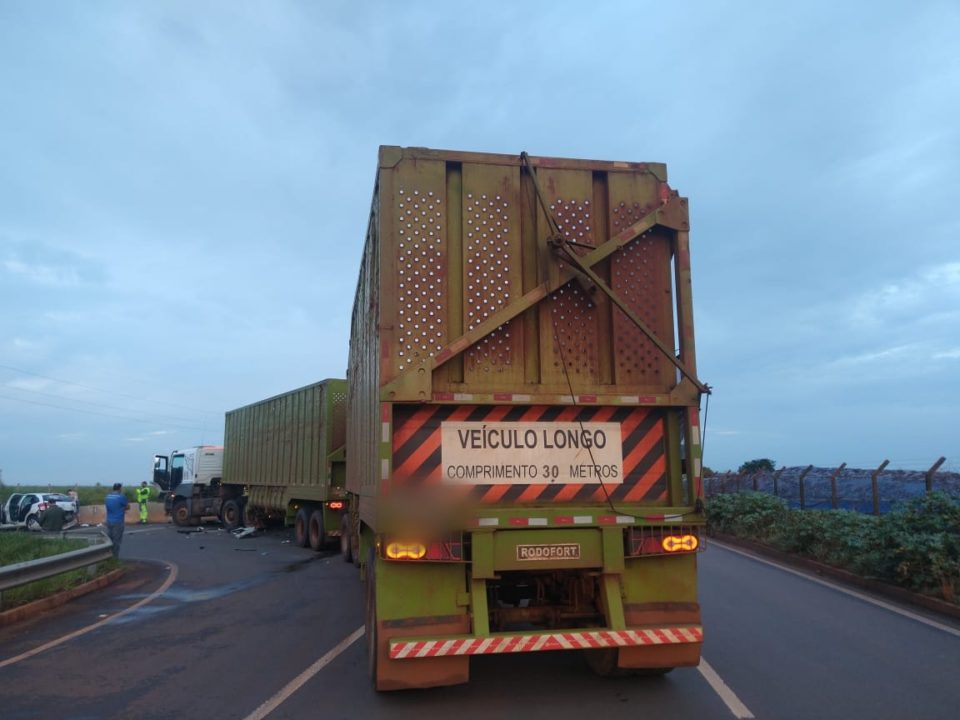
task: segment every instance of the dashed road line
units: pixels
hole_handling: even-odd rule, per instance
[[[144,606],[165,593],[175,581],[179,571],[177,565],[171,562],[167,562],[169,574],[165,581],[156,591],[125,609],[93,624],[86,626],[61,637],[43,644],[28,651],[4,660],[0,661],[0,669],[17,663],[40,654],[48,650],[93,631],[107,624]]]
[[[770,566],[782,571],[821,585],[928,626],[960,638],[960,629],[941,623],[919,614],[838,584],[783,565],[746,551],[735,548],[715,540],[711,540],[710,544],[760,563]]]
[[[737,720],[748,720],[755,717],[752,713],[702,656],[697,669],[714,691],[721,699]]]
[[[243,720],[263,720],[275,709],[284,702],[322,669],[328,665],[362,636],[365,632],[365,627],[361,626],[358,628],[291,681],[273,696],[263,703]]]

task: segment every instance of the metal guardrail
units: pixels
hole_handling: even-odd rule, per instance
[[[97,563],[108,560],[113,557],[111,540],[103,533],[91,534],[76,533],[73,537],[86,539],[92,544],[88,547],[66,552],[56,555],[0,567],[0,593],[33,582],[83,568],[95,567]]]

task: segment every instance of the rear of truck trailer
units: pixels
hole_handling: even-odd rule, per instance
[[[243,501],[247,524],[253,525],[275,520],[293,526],[296,544],[318,550],[333,542],[338,542],[345,505],[345,482],[344,453],[347,389],[345,380],[329,379],[226,412],[223,480],[226,490]]]
[[[366,588],[366,626],[371,674],[378,690],[453,684],[468,681],[471,655],[580,649],[598,673],[661,672],[698,663],[703,634],[697,597],[696,554],[703,546],[699,404],[708,387],[697,378],[692,315],[687,201],[669,187],[663,164],[605,162],[382,147],[354,309],[348,374],[347,475],[349,511],[343,555],[362,564]]]

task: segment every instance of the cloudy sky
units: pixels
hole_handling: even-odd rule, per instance
[[[690,197],[700,375],[714,386],[706,439],[706,464],[722,470],[754,457],[771,457],[779,463],[872,466],[889,457],[893,467],[925,468],[942,453],[960,470],[960,173],[960,6],[955,2],[393,2],[0,2],[0,465],[5,483],[135,482],[148,478],[152,454],[179,446],[221,441],[223,411],[345,371],[349,317],[379,144],[387,144],[668,163],[672,185]]]

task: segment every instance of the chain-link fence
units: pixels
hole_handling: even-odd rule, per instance
[[[866,513],[883,514],[897,504],[929,492],[945,492],[960,499],[960,472],[936,472],[946,459],[942,457],[927,471],[887,470],[887,460],[875,469],[848,468],[845,463],[835,469],[810,466],[784,467],[773,472],[763,471],[756,473],[718,473],[704,479],[706,497],[726,493],[752,491],[770,493],[782,498],[791,506],[803,509],[847,509]]]

